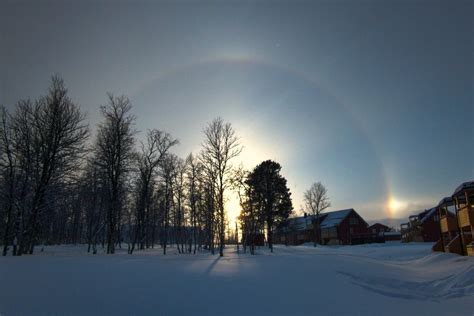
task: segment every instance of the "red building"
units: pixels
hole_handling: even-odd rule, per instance
[[[402,241],[407,242],[415,241],[416,242],[435,242],[440,239],[439,216],[437,210],[437,206],[432,208],[424,211],[416,215],[409,216],[409,222],[401,225]]]
[[[343,245],[367,243],[375,241],[373,236],[369,230],[367,222],[353,209],[342,210],[324,213],[320,215],[319,219],[320,225],[320,230],[317,234],[315,229],[316,217],[307,215],[289,219],[280,227],[275,231],[274,238],[275,243],[291,244],[296,245],[308,242],[315,242],[315,236],[321,236],[320,243],[331,245]]]
[[[391,231],[391,229],[387,226],[380,223],[376,223],[368,227],[369,231],[373,234],[378,235],[383,235],[383,233]]]
[[[368,223],[353,209],[348,209],[326,213],[320,225],[321,233],[320,232],[322,244],[343,244],[341,245],[366,243],[372,241],[372,236],[368,229]]]
[[[389,227],[380,223],[376,223],[368,227],[371,234],[373,234],[379,242],[392,241],[400,241],[401,239],[401,233],[396,231],[394,231]]]

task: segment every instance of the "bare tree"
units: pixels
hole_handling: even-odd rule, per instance
[[[135,224],[134,230],[135,230],[131,247],[128,253],[132,254],[138,241],[140,249],[144,249],[145,245],[150,239],[151,230],[149,226],[152,221],[153,194],[155,189],[155,179],[158,167],[163,158],[171,147],[177,144],[177,140],[172,138],[170,134],[155,129],[148,131],[146,143],[141,143],[141,150],[138,156],[138,178],[136,186]]]
[[[326,187],[320,182],[316,182],[318,183],[313,183],[311,187],[304,194],[305,207],[308,213],[316,217],[314,221],[314,236],[315,234],[314,247],[316,244],[321,242],[320,233],[320,214],[326,209],[331,206]]]
[[[31,254],[40,234],[44,223],[41,219],[46,206],[46,198],[49,190],[59,181],[67,181],[68,177],[76,173],[79,159],[84,152],[84,143],[88,136],[88,128],[84,121],[85,117],[78,106],[72,102],[68,96],[63,80],[55,76],[49,89],[49,93],[37,100],[32,112],[32,133],[30,140],[34,155],[34,161],[33,180],[31,186],[31,201],[29,202],[28,217],[25,221],[20,237],[18,255],[27,252]],[[54,193],[49,196],[54,198]]]
[[[15,195],[17,175],[17,160],[14,154],[13,141],[13,130],[11,126],[11,118],[6,109],[2,106],[0,106],[0,186],[0,195],[1,199],[0,206],[0,214],[2,218],[2,222],[0,228],[3,228],[3,256],[6,256],[10,244],[14,243],[12,239],[13,233],[12,227],[14,216]]]
[[[130,113],[132,106],[128,98],[124,96],[115,97],[111,94],[108,94],[109,101],[107,106],[102,106],[101,109],[104,120],[98,127],[96,149],[96,162],[102,169],[106,177],[107,190],[108,200],[106,222],[107,222],[107,253],[115,253],[115,243],[120,241],[120,227],[122,204],[124,197],[124,186],[126,178],[131,168],[134,157],[135,129],[134,131],[135,116]]]
[[[14,238],[13,255],[21,255],[23,251],[19,249],[22,239],[25,227],[24,223],[31,209],[31,203],[33,192],[35,175],[39,172],[34,172],[39,164],[35,164],[35,160],[36,153],[33,139],[35,132],[35,128],[33,114],[33,103],[29,100],[22,100],[17,103],[15,114],[11,118],[11,125],[13,137],[13,151],[17,164],[17,186],[15,196],[15,213]]]
[[[215,175],[216,198],[217,204],[218,235],[219,239],[219,254],[223,257],[223,253],[225,238],[225,213],[224,206],[225,202],[224,197],[229,184],[229,173],[231,169],[230,161],[239,155],[242,149],[236,136],[235,132],[230,123],[226,123],[220,118],[215,118],[204,130],[205,140],[204,140],[201,160],[204,166]]]
[[[84,210],[85,239],[88,245],[88,252],[92,251],[93,255],[97,253],[97,244],[105,229],[106,224],[104,220],[103,211],[107,204],[106,185],[105,181],[106,179],[104,174],[97,165],[90,158],[83,172],[79,184],[79,198],[80,204]]]
[[[167,249],[169,241],[170,233],[169,229],[171,217],[170,214],[174,204],[174,181],[176,170],[176,166],[178,157],[173,154],[166,154],[164,158],[160,164],[161,166],[160,174],[163,180],[160,190],[162,196],[161,219],[161,237],[160,239],[163,250],[163,254],[166,254]]]
[[[258,225],[262,221],[259,221],[258,214],[255,210],[252,201],[252,188],[246,181],[250,172],[244,170],[242,166],[233,171],[232,180],[232,187],[239,197],[239,203],[241,208],[241,212],[239,216],[239,220],[242,232],[242,242],[244,253],[246,253],[248,246],[250,249],[250,254],[255,255],[255,238],[251,238],[257,235],[257,232],[262,225]],[[237,226],[236,231],[237,233]]]
[[[202,179],[201,181],[203,197],[202,209],[204,224],[204,239],[205,248],[211,251],[213,255],[215,251],[215,238],[216,216],[217,213],[216,208],[217,203],[216,202],[217,199],[216,194],[216,172],[212,164],[207,165],[202,162],[203,157],[201,155],[202,174]]]
[[[199,221],[199,205],[202,200],[201,184],[200,179],[201,178],[202,166],[198,160],[190,153],[186,159],[187,170],[188,200],[188,204],[190,211],[190,221],[192,238],[192,244],[194,245],[193,254],[195,254],[197,249],[198,239],[198,232],[200,232]]]
[[[174,201],[175,201],[173,210],[174,210],[173,216],[174,220],[175,237],[178,253],[184,253],[185,251],[184,247],[186,243],[185,206],[185,176],[186,168],[185,161],[182,159],[177,157],[175,164],[175,169],[173,181],[174,183]]]

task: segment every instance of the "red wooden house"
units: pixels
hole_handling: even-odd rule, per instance
[[[313,222],[316,217],[305,214],[304,216],[289,218],[284,222],[274,231],[273,240],[274,243],[279,243],[289,245],[299,245],[308,242],[314,242],[314,231]]]
[[[326,213],[320,225],[321,233],[321,242],[324,244],[343,244],[341,245],[366,243],[372,241],[372,236],[368,229],[368,223],[353,209],[348,209]]]
[[[402,239],[403,242],[409,242],[413,241],[418,242],[435,242],[440,239],[439,216],[437,210],[437,206],[432,208],[424,211],[416,215],[409,216],[409,222],[401,225],[401,229]]]
[[[388,232],[392,230],[387,226],[380,223],[376,223],[368,227],[369,230],[372,234],[377,235],[383,235],[384,232]]]
[[[376,236],[377,241],[381,242],[390,241],[400,241],[401,239],[401,233],[396,231],[391,231],[393,230],[389,227],[383,224],[379,223],[376,223],[368,227],[370,233],[375,236]]]
[[[324,213],[319,216],[320,230],[316,235],[321,237],[320,243],[332,245],[344,245],[365,243],[374,241],[373,236],[368,229],[368,225],[364,219],[353,209],[346,209]],[[316,217],[306,215],[301,217],[291,218],[283,225],[275,231],[274,238],[274,243],[280,243],[297,245],[307,242],[314,242],[315,238],[315,231]]]

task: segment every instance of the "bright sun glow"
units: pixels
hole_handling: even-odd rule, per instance
[[[236,122],[235,128],[239,133],[239,135],[243,149],[242,153],[232,161],[232,164],[235,168],[241,164],[245,169],[250,171],[258,164],[265,160],[270,159],[278,161],[281,163],[284,158],[283,152],[277,148],[273,147],[270,140],[259,134],[259,132],[250,126],[246,125],[240,125]],[[226,202],[225,206],[230,228],[234,230],[236,220],[240,213],[240,205],[237,193],[229,189],[226,193]]]
[[[406,203],[403,202],[395,199],[394,197],[390,197],[387,204],[390,215],[395,215],[395,214],[406,206]]]
[[[240,213],[240,205],[237,194],[233,192],[229,192],[227,195],[227,199],[225,207],[226,207],[227,215],[229,223],[231,229],[235,229],[235,223]]]

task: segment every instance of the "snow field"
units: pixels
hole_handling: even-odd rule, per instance
[[[86,246],[62,246],[46,247],[44,251],[32,256],[0,258],[0,314],[7,315],[262,315],[474,315],[474,258],[441,253],[432,253],[430,243],[415,244],[386,243],[366,245],[333,247],[305,245],[296,247],[276,246],[274,254],[262,247],[255,256],[236,252],[236,246],[227,246],[224,258],[202,252],[196,255],[179,255],[173,247],[165,257],[159,248],[138,252],[128,256],[124,250],[114,255],[99,254],[94,256],[85,252]]]

